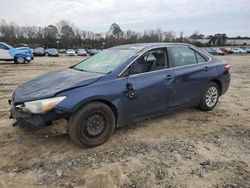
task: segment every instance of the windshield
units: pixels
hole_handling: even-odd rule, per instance
[[[75,66],[74,69],[83,71],[101,73],[106,74],[113,71],[115,69],[131,57],[136,54],[136,51],[132,50],[120,50],[108,49],[103,51],[83,61]]]
[[[81,52],[85,52],[85,50],[83,49],[79,49],[76,51]]]
[[[57,52],[57,50],[55,49],[48,49],[49,52]]]
[[[5,43],[2,44],[6,45],[9,49],[14,48],[10,45]]]
[[[43,52],[45,50],[43,48],[39,47],[37,48],[35,48],[34,51]]]

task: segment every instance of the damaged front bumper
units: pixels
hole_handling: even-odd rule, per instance
[[[15,106],[11,104],[11,100],[9,100],[9,104],[11,105],[10,115],[10,119],[14,119],[13,127],[14,126],[18,126],[30,128],[40,128],[45,127],[51,125],[53,121],[61,119],[65,119],[68,117],[68,113],[62,110],[56,108],[44,114],[34,114],[27,112],[23,112],[22,109]]]

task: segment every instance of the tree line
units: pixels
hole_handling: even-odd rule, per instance
[[[65,20],[60,21],[54,25],[49,25],[45,27],[31,26],[20,26],[12,22],[9,23],[4,20],[0,20],[0,41],[5,42],[14,46],[20,46],[20,44],[27,44],[28,46],[33,48],[41,46],[51,48],[96,48],[100,49],[122,44],[138,43],[145,42],[181,42],[192,43],[198,46],[224,45],[227,38],[226,34],[220,34],[210,35],[206,37],[202,34],[196,31],[189,37],[184,37],[183,32],[177,33],[173,31],[164,31],[160,28],[153,30],[145,30],[141,32],[130,30],[123,31],[117,23],[113,23],[105,34],[101,33],[96,33],[89,31],[84,31],[80,29],[70,22]],[[198,39],[203,39],[208,37],[209,41],[206,45],[194,40]]]

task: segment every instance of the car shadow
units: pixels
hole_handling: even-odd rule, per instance
[[[0,65],[9,65],[13,64],[18,65],[13,62],[3,62],[5,63],[1,62],[0,61]]]
[[[198,107],[190,107],[188,108],[182,108],[174,110],[162,115],[158,115],[151,118],[145,118],[139,121],[125,125],[121,127],[117,128],[115,132],[121,132],[127,130],[150,126],[147,122],[145,125],[145,122],[157,121],[163,119],[168,118],[172,118],[174,116],[180,115],[189,112],[193,112],[200,111],[196,108]]]
[[[43,143],[46,145],[52,143],[54,145],[58,143],[58,145],[63,144],[68,146],[73,147],[76,149],[91,149],[90,147],[78,145],[71,141],[67,131],[67,122],[65,121],[58,121],[55,125],[46,127],[41,129],[24,130],[21,128],[23,132],[23,136],[24,134],[26,138],[25,140],[27,140],[31,139],[35,142],[39,143]],[[183,114],[189,112],[193,112],[198,111],[197,108],[183,108],[185,109],[180,109],[167,113],[169,114],[161,115],[151,118],[146,118],[143,120],[125,125],[116,129],[114,133],[113,138],[111,135],[112,142],[107,141],[104,145],[108,145],[112,146],[112,143],[117,143],[113,139],[116,139],[127,132],[131,130],[138,130],[144,127],[148,127],[151,126],[151,122],[159,121],[159,120],[168,118],[172,118],[175,116]]]

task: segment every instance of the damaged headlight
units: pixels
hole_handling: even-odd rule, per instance
[[[60,96],[62,97],[57,97],[45,99],[33,101],[23,103],[25,104],[21,106],[16,106],[22,108],[23,111],[27,111],[32,113],[37,114],[45,113],[52,109],[58,104],[66,98],[66,96]]]

